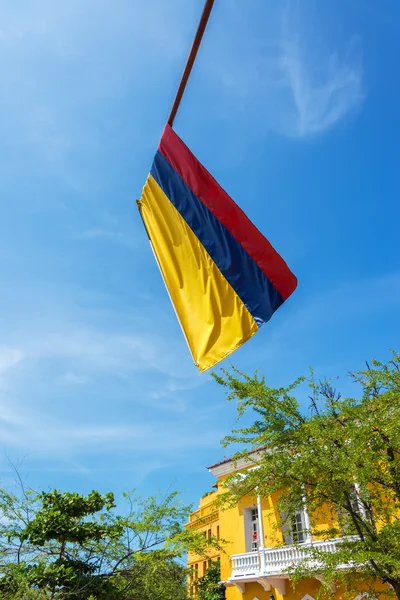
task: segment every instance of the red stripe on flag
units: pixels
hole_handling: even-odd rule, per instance
[[[196,158],[185,144],[167,123],[158,147],[161,152],[194,193],[215,216],[230,232],[258,265],[284,299],[288,298],[297,287],[297,279],[290,270],[285,262],[268,241],[201,163]]]

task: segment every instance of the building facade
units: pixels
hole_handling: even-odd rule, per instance
[[[315,600],[322,582],[317,579],[306,579],[297,583],[294,590],[287,570],[306,557],[306,547],[311,544],[323,551],[333,552],[340,538],[325,540],[318,535],[319,531],[330,529],[333,523],[327,521],[326,513],[319,520],[314,518],[312,528],[310,522],[310,518],[306,508],[293,515],[281,526],[282,518],[277,509],[277,498],[247,497],[242,498],[236,506],[222,510],[217,507],[216,501],[223,488],[223,481],[232,473],[245,469],[248,465],[239,461],[235,463],[228,459],[209,467],[209,471],[216,477],[215,492],[208,494],[201,499],[199,509],[191,514],[187,527],[199,529],[206,536],[213,535],[227,542],[224,546],[224,552],[211,551],[208,559],[192,554],[188,555],[188,565],[191,569],[190,584],[191,597],[196,598],[197,580],[204,575],[211,560],[220,560],[221,580],[226,584],[226,600]],[[335,594],[339,600],[341,596],[339,589]],[[361,589],[358,600],[364,596]]]

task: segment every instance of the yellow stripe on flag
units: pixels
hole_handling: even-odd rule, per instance
[[[227,281],[196,236],[170,201],[153,177],[149,175],[139,203],[139,208],[146,227],[162,274],[195,362],[201,371],[211,368],[251,337],[258,329],[257,324],[239,297]]]

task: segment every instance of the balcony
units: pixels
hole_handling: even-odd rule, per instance
[[[280,593],[285,594],[285,581],[288,577],[287,572],[301,561],[306,559],[310,559],[310,555],[306,550],[311,547],[317,550],[325,552],[335,552],[337,544],[343,540],[341,538],[323,541],[317,541],[294,546],[290,545],[274,548],[268,548],[258,551],[235,555],[231,556],[231,561],[232,571],[228,583],[236,585],[244,594],[245,582],[255,581],[259,582],[267,592],[271,587],[276,587]]]
[[[219,519],[219,510],[199,510],[194,513],[191,513],[189,522],[185,526],[186,529],[193,529],[198,528],[202,526],[209,525]]]

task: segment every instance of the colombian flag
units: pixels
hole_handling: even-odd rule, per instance
[[[168,124],[164,131],[138,206],[159,266],[196,365],[203,372],[226,357],[254,335],[296,288],[297,280],[284,261],[267,240],[195,157]]]

